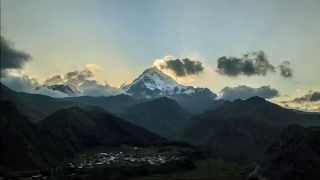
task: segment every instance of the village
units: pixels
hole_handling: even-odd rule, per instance
[[[175,162],[182,162],[188,158],[178,151],[173,151],[172,149],[168,150],[161,150],[153,148],[130,147],[126,147],[121,149],[120,151],[114,151],[102,152],[91,154],[84,154],[82,155],[74,161],[66,163],[66,166],[71,169],[90,169],[100,167],[136,167],[148,165],[153,166],[157,166]]]

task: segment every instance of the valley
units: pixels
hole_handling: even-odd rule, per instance
[[[130,85],[123,87],[128,93],[102,97],[80,96],[57,98],[41,95],[16,92],[2,84],[0,97],[1,107],[1,134],[0,143],[2,147],[0,166],[0,179],[48,179],[52,180],[127,179],[158,179],[167,179],[171,180],[184,179],[215,179],[220,180],[229,179],[240,180],[255,179],[262,180],[261,177],[271,177],[275,172],[274,167],[285,168],[276,163],[270,150],[276,147],[282,149],[287,147],[277,147],[276,143],[288,133],[292,133],[286,129],[293,125],[297,126],[297,132],[304,132],[314,131],[312,138],[299,134],[293,137],[294,140],[301,140],[302,143],[290,145],[292,149],[298,148],[305,149],[312,153],[304,159],[299,156],[290,156],[291,160],[299,157],[302,164],[313,159],[312,163],[317,166],[320,161],[319,146],[319,131],[313,129],[320,127],[320,113],[310,113],[284,108],[260,97],[254,97],[232,101],[216,99],[215,95],[208,90],[180,85],[159,71],[153,69],[149,69],[144,72]],[[294,167],[289,170],[293,174],[301,169],[303,176],[308,176],[310,180],[314,177],[318,177],[317,171]],[[286,158],[287,154],[280,151],[274,153],[281,158]],[[279,177],[284,177],[280,180],[291,179],[280,171]]]

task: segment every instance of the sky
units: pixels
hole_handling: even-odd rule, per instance
[[[81,69],[87,64],[96,64],[96,76],[99,81],[105,81],[114,86],[119,86],[124,83],[131,81],[145,69],[151,66],[156,59],[160,59],[170,55],[177,58],[190,58],[202,62],[205,71],[193,77],[191,81],[185,81],[186,84],[210,88],[213,92],[218,92],[226,86],[232,87],[242,85],[254,87],[259,87],[268,85],[278,89],[282,98],[302,96],[310,91],[320,90],[320,60],[318,52],[320,52],[320,0],[241,0],[237,1],[231,0],[128,0],[32,0],[25,1],[16,0],[1,0],[1,35],[12,42],[15,48],[29,53],[33,59],[24,66],[23,72],[36,79],[43,81],[53,75]],[[278,65],[285,61],[289,61],[294,75],[290,78],[284,78],[274,73],[266,76],[240,76],[234,77],[224,76],[216,72],[218,58],[224,56],[241,57],[245,52],[264,51],[271,64]]]

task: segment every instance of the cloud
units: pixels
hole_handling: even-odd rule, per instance
[[[79,87],[82,96],[108,96],[115,95],[120,93],[119,89],[112,87],[106,83],[105,84],[101,84],[94,80],[87,80]]]
[[[88,69],[84,68],[86,69],[79,71],[75,71],[69,72],[64,75],[64,80],[65,84],[71,85],[76,87],[78,86],[85,81],[88,80],[92,79],[94,77],[93,72]]]
[[[283,61],[285,62],[281,62],[283,63],[279,65],[280,73],[281,76],[287,78],[288,78],[292,77],[293,73],[292,74],[292,70],[290,66],[290,62],[288,61]]]
[[[93,70],[97,70],[98,66],[93,64],[88,64],[90,65],[85,65],[85,69],[78,71],[74,71],[68,72],[63,75],[55,75],[45,80],[43,86],[48,87],[48,88],[55,87],[54,85],[65,85],[62,87],[68,87],[68,89],[72,89],[73,95],[69,93],[66,93],[73,96],[106,96],[115,95],[121,93],[121,91],[117,88],[112,87],[105,82],[106,83],[101,83],[95,80],[95,76],[94,75]]]
[[[16,91],[29,93],[47,95],[53,97],[58,97],[81,96],[107,96],[116,95],[122,93],[122,91],[109,85],[105,82],[106,83],[100,83],[94,79],[94,74],[89,70],[86,67],[82,70],[78,71],[74,71],[68,72],[63,75],[55,75],[49,78],[42,83],[41,83],[36,79],[24,74],[18,70],[8,70],[5,76],[1,78],[1,82],[8,87]]]
[[[32,78],[27,75],[25,75],[18,71],[7,71],[9,72],[5,76],[1,78],[1,82],[8,87],[16,91],[20,92],[24,92],[34,94],[38,94],[47,95],[53,97],[63,97],[67,96],[63,93],[49,89],[40,85],[40,84],[36,79]]]
[[[167,56],[162,59],[159,59],[154,62],[154,66],[161,70],[169,70],[173,72],[175,76],[180,77],[184,77],[192,75],[197,75],[202,72],[203,72],[204,68],[201,62],[200,61],[192,60],[188,58],[178,59],[180,58],[174,58],[171,56]]]
[[[255,51],[253,52],[247,53],[245,54],[241,57],[227,57],[225,56],[218,58],[217,67],[217,72],[222,75],[230,76],[231,77],[235,77],[240,75],[253,76],[253,75],[260,76],[265,76],[269,74],[267,73],[272,73],[276,72],[276,67],[272,64],[269,61],[266,54],[262,51]],[[280,71],[280,75],[284,77],[292,77],[292,69],[290,68],[290,64],[288,61],[284,61],[279,67]]]
[[[1,62],[0,71],[3,72],[4,70],[11,69],[18,69],[22,68],[25,63],[31,59],[31,56],[27,53],[14,49],[7,40],[5,40],[1,35],[0,38],[0,46]]]
[[[296,103],[303,102],[313,102],[320,101],[320,91],[310,91],[310,92],[301,97],[296,98],[291,101],[294,102],[298,102]]]
[[[225,87],[225,88],[221,90],[220,95],[221,93],[220,98],[222,99],[231,100],[242,99],[246,99],[251,97],[258,96],[263,98],[270,99],[279,96],[279,94],[278,90],[275,89],[270,87],[271,86],[263,86],[258,88],[254,88],[243,85],[235,87]]]
[[[304,95],[300,97],[295,98],[291,100],[285,101],[279,103],[289,108],[293,108],[308,111],[316,111],[320,112],[320,91],[310,91]]]
[[[47,86],[58,84],[63,84],[64,82],[63,77],[62,79],[61,75],[56,75],[51,77],[46,80],[45,80],[44,84],[49,85]]]
[[[267,58],[267,57],[263,51],[258,51],[256,52],[248,53],[244,55],[244,56],[240,58],[234,57],[226,57],[224,56],[219,58],[218,61],[217,67],[219,73],[224,75],[231,76],[245,75],[249,76],[254,75],[260,75],[264,76],[268,74],[267,73],[271,72],[275,72],[275,67],[271,64],[270,64],[268,59]]]

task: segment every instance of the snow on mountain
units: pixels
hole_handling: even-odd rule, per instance
[[[103,85],[98,83],[94,80],[86,80],[78,84],[69,84],[71,83],[57,84],[50,85],[44,86],[52,90],[61,92],[71,97],[78,96],[109,96],[121,94],[123,92],[119,89],[111,86],[107,84]]]
[[[47,88],[52,90],[61,92],[69,96],[74,96],[80,93],[76,88],[68,85],[62,84],[56,84],[52,85],[46,86]]]
[[[200,93],[211,94],[213,99],[216,95],[212,93],[209,89],[205,88],[198,88],[190,86],[186,86],[178,83],[172,78],[159,70],[155,67],[147,69],[137,78],[130,84],[126,85],[122,88],[125,92],[136,97],[143,98],[152,98],[164,96],[187,95],[191,95]]]

